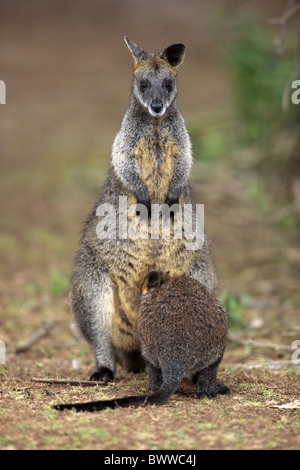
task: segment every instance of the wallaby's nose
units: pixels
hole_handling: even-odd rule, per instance
[[[154,112],[158,114],[163,109],[163,105],[162,101],[154,101],[151,103],[151,107]]]

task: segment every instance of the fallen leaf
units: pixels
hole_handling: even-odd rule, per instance
[[[296,409],[300,408],[300,400],[295,400],[295,401],[282,405],[274,405],[270,406],[273,408],[286,409]]]

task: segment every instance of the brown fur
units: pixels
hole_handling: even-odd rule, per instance
[[[137,144],[134,154],[139,166],[141,177],[144,182],[152,204],[163,204],[170,190],[170,186],[172,175],[173,164],[178,154],[177,146],[173,139],[166,133],[157,133],[144,136]]]
[[[227,321],[224,309],[220,303],[208,293],[206,289],[196,280],[185,277],[174,279],[167,279],[158,289],[154,289],[145,294],[141,299],[137,324],[137,333],[141,344],[143,357],[155,367],[160,367],[160,357],[172,358],[177,364],[182,362],[186,356],[188,362],[196,364],[198,368],[206,367],[213,363],[220,361],[223,355],[227,339]]]
[[[156,404],[164,404],[176,390],[182,378],[188,375],[196,384],[198,398],[206,397],[211,398],[219,394],[224,394],[230,392],[227,387],[217,382],[217,375],[218,367],[223,357],[227,339],[227,320],[225,312],[221,304],[210,295],[204,287],[195,280],[184,277],[176,279],[167,279],[159,288],[160,280],[159,273],[151,272],[146,278],[146,283],[143,287],[143,291],[148,290],[141,300],[136,327],[143,357],[148,366],[149,376],[149,385],[153,392],[151,396],[139,396],[95,402],[59,405],[54,408],[61,410],[73,408],[79,411],[95,411],[110,408]]]

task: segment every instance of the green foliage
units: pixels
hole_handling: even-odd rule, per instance
[[[52,268],[49,274],[49,280],[48,289],[49,293],[53,296],[59,297],[65,295],[69,288],[69,279],[63,272],[56,268]]]
[[[272,138],[278,129],[282,128],[286,124],[287,116],[282,110],[282,97],[286,84],[290,77],[293,69],[292,46],[284,58],[276,54],[274,43],[274,30],[249,15],[236,19],[230,22],[233,31],[230,35],[230,40],[225,43],[223,38],[221,54],[230,74],[233,92],[234,108],[238,118],[235,125],[221,129],[217,126],[206,126],[202,128],[189,126],[189,131],[191,136],[195,158],[205,162],[214,162],[218,159],[226,156],[238,148],[255,144],[263,145],[268,147]]]
[[[230,292],[224,291],[222,295],[220,300],[223,306],[225,307],[229,326],[229,329],[234,330],[238,330],[246,325],[242,319],[243,313],[242,305],[244,301],[238,297]]]
[[[234,38],[222,53],[233,79],[234,95],[240,120],[239,125],[239,130],[241,141],[247,144],[259,142],[266,137],[271,136],[275,129],[283,122],[284,116],[281,107],[282,96],[285,85],[292,72],[293,62],[290,57],[279,57],[276,53],[274,45],[274,32],[265,24],[261,25],[256,19],[248,16],[237,20],[234,26],[235,31]]]
[[[251,198],[255,204],[260,210],[263,214],[267,214],[269,213],[271,208],[271,204],[269,196],[263,183],[257,178],[258,179],[252,179],[249,184],[248,189],[249,194]]]
[[[221,129],[213,128],[208,130],[204,130],[190,126],[189,129],[189,133],[192,141],[193,147],[193,152],[195,159],[205,162],[213,162],[224,156],[229,147],[228,137]]]

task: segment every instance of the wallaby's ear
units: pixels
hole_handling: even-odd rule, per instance
[[[171,66],[176,67],[178,67],[183,61],[185,53],[185,48],[184,44],[180,43],[176,44],[175,44],[168,47],[161,53],[161,57],[168,62]]]
[[[126,36],[125,35],[124,40],[128,47],[131,52],[134,59],[135,63],[137,63],[141,62],[146,59],[148,54],[144,51],[138,46],[134,43]]]

